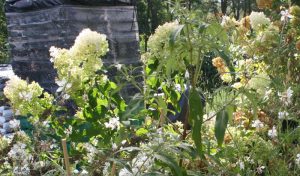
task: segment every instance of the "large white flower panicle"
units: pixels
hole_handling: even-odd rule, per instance
[[[37,83],[36,82],[28,83],[24,80],[23,80],[16,76],[14,76],[6,83],[6,87],[4,89],[4,95],[9,99],[11,104],[12,104],[14,109],[20,113],[20,115],[25,115],[29,114],[34,115],[38,115],[44,111],[48,106],[51,106],[51,101],[52,103],[53,98],[50,94],[46,93],[43,93],[43,88]],[[42,96],[43,94],[43,98],[39,98]]]
[[[267,18],[263,12],[251,12],[250,17],[249,15],[251,27],[255,30],[258,30],[265,26],[267,26],[271,24],[271,22],[269,18]]]
[[[57,83],[64,82],[67,87],[60,86],[60,89],[70,93],[72,89],[73,90],[78,90],[82,88],[83,82],[90,78],[94,75],[96,71],[100,69],[103,65],[101,58],[103,56],[109,51],[108,42],[106,38],[106,35],[98,33],[89,29],[84,29],[77,37],[73,46],[69,49],[64,49],[53,47],[50,48],[50,54],[54,67],[57,71],[58,75]]]

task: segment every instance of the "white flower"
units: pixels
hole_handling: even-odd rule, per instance
[[[276,137],[277,137],[277,131],[275,126],[274,125],[272,129],[268,131],[268,136],[273,139]]]
[[[288,19],[293,17],[289,12],[289,10],[285,10],[280,12],[281,16],[281,21],[285,22],[289,20]]]
[[[19,92],[19,97],[27,101],[30,101],[32,99],[33,93],[31,92],[21,91],[23,92]]]
[[[103,176],[109,176],[110,174],[108,170],[110,166],[110,163],[109,162],[105,162],[105,165],[102,172],[103,174]]]
[[[249,17],[250,19],[250,23],[253,29],[256,30],[260,29],[262,26],[266,26],[270,24],[270,19],[266,17],[264,13],[262,12],[252,12]]]
[[[261,166],[256,169],[258,174],[262,174],[264,169],[265,169],[265,166]]]
[[[235,18],[231,18],[228,16],[224,15],[223,17],[222,15],[222,19],[221,26],[223,26],[225,28],[229,28],[234,27],[240,24],[236,21],[236,20]]]
[[[127,141],[125,140],[124,140],[120,142],[122,143],[120,144],[125,145]]]
[[[74,170],[73,171],[74,174],[78,174],[80,172],[76,169]]]
[[[70,98],[70,95],[69,94],[65,94],[61,97],[66,100]]]
[[[292,102],[293,91],[290,86],[286,91],[282,93],[278,93],[278,97],[279,96],[281,101],[287,106],[288,105]]]
[[[118,147],[116,143],[113,143],[112,146],[112,150],[117,150]]]
[[[186,71],[185,74],[185,78],[188,79],[189,79],[190,76],[188,71]]]
[[[281,119],[279,120],[286,118],[284,117],[288,117],[289,113],[285,111],[281,112],[278,112],[278,119]]]
[[[237,164],[239,164],[240,170],[244,170],[245,168],[244,162],[242,161],[241,161]]]
[[[9,122],[10,128],[14,129],[18,129],[20,126],[20,120],[13,119],[15,120],[12,120]]]
[[[300,154],[299,152],[296,156],[295,162],[298,167],[300,167]]]
[[[237,82],[232,85],[230,86],[236,89],[240,89],[243,85],[242,83],[238,82]]]
[[[116,69],[120,71],[123,65],[118,63],[118,64],[115,65],[115,67],[118,68]]]
[[[112,118],[108,121],[110,122],[105,122],[104,124],[106,128],[110,128],[112,130],[121,128],[120,127],[119,117],[115,117],[117,118]]]
[[[259,129],[263,128],[264,126],[264,124],[259,120],[255,120],[254,122],[253,120],[252,127]]]
[[[64,130],[66,131],[64,131],[67,136],[71,135],[72,133],[72,126],[68,125],[70,126],[66,129]]]
[[[72,84],[67,82],[68,81],[64,79],[62,80],[56,80],[56,82],[59,87],[56,92],[63,92],[61,91],[66,90],[70,88],[71,88]]]

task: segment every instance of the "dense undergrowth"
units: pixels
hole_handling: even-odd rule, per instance
[[[0,136],[0,173],[6,175],[64,175],[69,168],[73,175],[247,175],[297,175],[300,171],[299,85],[300,33],[300,7],[286,4],[279,9],[267,9],[252,13],[240,19],[220,15],[208,9],[189,8],[177,1],[173,1],[172,6],[174,21],[159,26],[148,41],[148,49],[142,56],[144,75],[132,75],[134,68],[116,64],[117,72],[139,91],[130,102],[125,102],[119,93],[124,85],[109,80],[101,59],[108,51],[108,43],[105,35],[86,29],[80,33],[72,47],[68,49],[50,47],[51,60],[58,72],[57,83],[59,87],[55,95],[47,94],[37,83],[29,83],[17,77],[12,78],[7,84],[4,93],[13,107],[20,124],[15,125],[15,134],[11,136]],[[61,143],[61,139],[66,139],[70,165],[64,165],[64,155]],[[144,83],[134,81],[140,76],[144,76]]]

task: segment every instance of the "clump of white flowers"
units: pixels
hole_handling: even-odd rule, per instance
[[[105,122],[104,124],[106,128],[110,128],[112,130],[119,129],[120,128],[120,124],[119,117],[112,117],[114,118],[110,118],[109,121],[110,122]]]
[[[73,46],[69,49],[64,49],[53,47],[50,48],[50,53],[51,59],[58,74],[58,80],[56,81],[59,85],[59,91],[64,91],[68,93],[72,93],[70,92],[82,89],[83,83],[94,76],[96,71],[100,69],[103,64],[100,58],[106,54],[109,51],[108,42],[106,38],[106,35],[98,33],[89,29],[84,29],[77,37]],[[66,99],[70,97],[65,96]]]
[[[285,111],[281,111],[283,112],[278,112],[278,119],[283,119],[289,116],[289,113]]]
[[[44,112],[44,110],[50,106],[51,106],[53,99],[51,95],[47,93],[43,93],[43,88],[41,88],[39,84],[35,82],[29,83],[28,83],[24,80],[23,80],[16,76],[14,76],[6,83],[6,87],[4,89],[4,94],[10,101],[10,102],[15,110],[16,112],[17,110],[20,115],[25,115],[30,114],[34,116],[37,116]]]
[[[224,15],[223,17],[222,15],[222,19],[221,26],[225,28],[225,29],[235,27],[241,24],[237,21],[236,20],[235,18],[232,18],[228,16]]]
[[[168,48],[169,46],[169,40],[171,32],[176,29],[179,25],[180,24],[176,21],[174,22],[169,22],[159,26],[158,27],[155,31],[155,34],[151,35],[149,38],[148,42],[148,46],[153,54],[157,54],[162,53],[162,49],[164,48]]]
[[[251,27],[255,30],[259,30],[260,28],[264,26],[268,26],[271,23],[269,18],[267,18],[263,12],[251,12],[250,17],[249,15]]]
[[[20,175],[20,176],[30,175],[30,171],[29,164],[32,157],[31,155],[27,153],[26,148],[26,144],[19,142],[15,143],[8,154],[8,157],[11,158],[14,163],[14,167],[13,171],[14,175]]]

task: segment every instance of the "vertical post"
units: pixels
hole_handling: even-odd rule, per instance
[[[69,162],[69,158],[67,148],[66,139],[62,139],[62,143],[64,158],[65,167],[66,167],[67,176],[71,176],[70,166]]]

